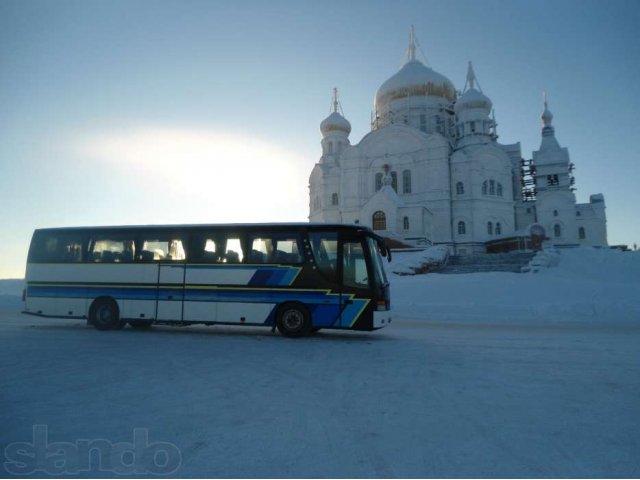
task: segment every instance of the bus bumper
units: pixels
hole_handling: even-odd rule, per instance
[[[373,311],[373,318],[374,324],[372,328],[377,329],[385,327],[391,323],[392,319],[391,310],[384,311]]]

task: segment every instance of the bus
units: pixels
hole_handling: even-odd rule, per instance
[[[391,324],[390,289],[382,259],[391,255],[383,239],[368,228],[358,225],[291,223],[279,224],[178,225],[58,228],[36,229],[33,235],[27,258],[23,313],[45,317],[85,319],[98,330],[121,329],[127,324],[135,328],[144,328],[156,324],[185,326],[199,324],[268,326],[287,337],[300,337],[321,329],[375,330]]]

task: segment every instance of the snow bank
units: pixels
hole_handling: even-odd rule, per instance
[[[22,292],[24,285],[24,280],[20,279],[4,279],[0,281],[0,306],[10,307],[16,309],[20,306]]]
[[[416,251],[394,251],[392,257],[394,260],[389,267],[390,272],[400,275],[414,275],[417,273],[424,273],[443,264],[446,260],[448,256],[448,248],[441,246],[433,246],[424,250]]]
[[[522,272],[525,273],[531,272],[536,273],[542,269],[547,268],[554,267],[558,265],[560,260],[560,255],[558,250],[554,248],[550,248],[537,252],[533,259],[529,263],[529,264],[522,268]]]
[[[21,296],[24,284],[24,280],[20,279],[2,279],[0,282],[0,295],[17,296]]]
[[[392,289],[392,306],[397,317],[441,322],[526,323],[532,324],[559,323],[593,323],[640,324],[640,252],[623,252],[606,249],[582,248],[558,251],[558,266],[541,270],[536,274],[523,274],[496,272],[452,275],[433,274],[411,277],[391,275]]]

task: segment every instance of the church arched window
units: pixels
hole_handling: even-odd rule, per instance
[[[386,230],[386,216],[384,212],[382,211],[377,211],[373,214],[372,219],[372,224],[373,230]]]
[[[382,184],[383,174],[381,173],[376,173],[375,178],[375,190],[377,191],[381,189],[382,188]]]
[[[556,217],[558,216],[558,210],[553,210],[553,216]]]
[[[485,180],[482,185],[482,193],[483,195],[487,195],[487,192],[488,182]]]
[[[495,234],[497,235],[501,235],[501,224],[500,222],[496,222],[495,227]]]
[[[579,239],[585,239],[586,237],[586,232],[584,227],[580,227],[579,230]]]
[[[460,182],[460,181],[456,183],[456,194],[459,195],[463,195],[464,193],[464,186],[463,182]]]
[[[410,226],[409,222],[409,218],[406,216],[404,216],[403,219],[403,229],[405,230],[409,230]]]
[[[398,187],[397,172],[393,171],[391,173],[392,185],[393,189],[397,192],[398,191]]]
[[[409,170],[404,170],[402,174],[403,182],[403,193],[406,194],[410,194],[412,190],[411,187],[411,171]]]
[[[491,221],[490,220],[487,224],[487,231],[488,235],[493,235],[493,225]]]
[[[555,224],[553,228],[554,230],[554,236],[557,238],[561,237],[561,228],[560,224]]]
[[[491,195],[495,195],[495,179],[494,181],[493,179],[489,181],[489,194]]]
[[[332,205],[338,205],[338,199],[339,201],[338,195],[337,193],[333,193],[332,196]]]
[[[497,184],[497,195],[500,197],[504,196],[503,195],[503,187],[501,183],[499,181]]]
[[[321,205],[320,198],[315,196],[313,206],[315,210],[320,209]]]
[[[333,152],[333,142],[328,142],[328,145],[327,150],[328,154],[332,154]]]
[[[459,236],[460,235],[465,235],[466,233],[466,225],[464,221],[459,221],[457,226]]]

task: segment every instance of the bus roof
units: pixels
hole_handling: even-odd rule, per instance
[[[354,224],[322,223],[288,222],[278,222],[274,223],[242,223],[208,224],[165,224],[131,225],[95,226],[59,227],[50,227],[35,229],[36,232],[68,231],[86,232],[93,231],[141,230],[196,230],[219,229],[244,230],[266,229],[283,230],[289,228],[319,230],[359,230],[373,235],[373,233],[370,228],[362,225]]]

